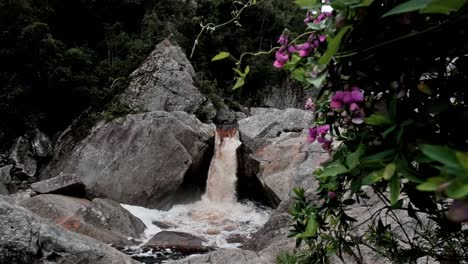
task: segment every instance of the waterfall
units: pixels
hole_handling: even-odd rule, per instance
[[[242,244],[235,242],[228,242],[231,238],[248,237],[262,226],[268,219],[271,213],[267,208],[260,208],[249,202],[240,203],[236,202],[237,160],[237,149],[241,144],[237,127],[225,126],[216,128],[215,141],[215,152],[209,168],[206,191],[201,200],[190,204],[176,205],[168,211],[153,210],[129,205],[122,205],[133,214],[140,218],[148,226],[143,241],[147,241],[161,229],[153,224],[154,220],[175,226],[169,230],[189,233],[201,237],[206,241],[204,245],[226,248],[236,248]]]
[[[235,203],[236,199],[237,164],[237,150],[241,143],[239,139],[239,134],[237,128],[233,127],[221,127],[216,129],[215,142],[215,147],[214,156],[211,162],[209,170],[206,188],[206,192],[203,198],[213,202]]]

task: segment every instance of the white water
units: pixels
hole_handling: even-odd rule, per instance
[[[228,243],[227,239],[234,236],[248,237],[266,223],[271,213],[268,209],[256,207],[253,203],[241,204],[236,202],[237,157],[236,150],[241,145],[237,130],[233,129],[223,130],[218,128],[215,139],[215,153],[210,165],[208,176],[206,191],[201,200],[191,204],[177,205],[168,211],[163,211],[128,205],[121,205],[144,222],[147,228],[141,239],[145,242],[162,230],[151,222],[158,221],[174,226],[166,230],[189,233],[204,239],[204,245],[225,248],[234,248],[241,245],[237,243]]]

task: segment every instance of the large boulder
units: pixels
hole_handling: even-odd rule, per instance
[[[256,105],[260,105],[268,107],[280,109],[293,108],[302,108],[305,102],[308,97],[315,98],[316,93],[316,89],[306,89],[299,83],[289,78],[282,79],[284,80],[261,89],[261,95],[257,96],[258,102],[256,102]]]
[[[16,139],[13,144],[10,151],[10,159],[14,162],[15,166],[14,169],[13,174],[20,178],[24,179],[35,176],[37,168],[37,162],[34,158],[34,155],[31,150],[31,146],[29,140],[25,137],[21,136]]]
[[[6,184],[10,184],[11,182],[11,177],[10,173],[13,167],[13,165],[7,165],[5,166],[0,168],[0,183]]]
[[[0,263],[15,263],[19,264],[40,263],[60,263],[64,264],[85,263],[103,264],[114,263],[125,264],[138,263],[122,253],[103,243],[86,236],[71,232],[44,219],[23,208],[13,205],[11,201],[0,196],[0,235]]]
[[[208,169],[202,169],[211,155],[210,141],[214,135],[214,126],[203,124],[193,115],[182,112],[171,112],[158,111],[141,114],[131,115],[105,123],[97,124],[88,136],[79,142],[70,150],[66,140],[59,141],[53,160],[41,175],[42,180],[61,173],[72,173],[80,177],[90,193],[98,197],[106,197],[121,203],[133,204],[153,208],[168,209],[174,201],[185,180],[193,182],[199,177],[204,181],[203,175]]]
[[[146,226],[139,219],[132,215],[117,203],[109,200],[95,199],[91,201],[84,199],[70,197],[59,195],[47,194],[45,195],[38,195],[20,202],[20,205],[26,208],[44,218],[49,219],[55,223],[69,230],[89,236],[109,244],[126,245],[134,245],[128,238],[130,237],[139,238]]]
[[[318,186],[313,176],[313,171],[324,161],[328,158],[328,154],[317,145],[308,143],[307,140],[307,128],[310,127],[313,121],[313,113],[309,111],[294,109],[289,109],[283,110],[264,108],[256,108],[251,110],[253,116],[239,121],[239,129],[242,140],[245,146],[249,150],[247,158],[256,161],[259,166],[257,176],[266,188],[272,191],[279,200],[279,202],[284,201],[289,199],[292,189],[298,185],[306,189]]]
[[[0,195],[9,195],[9,191],[7,189],[4,185],[4,184],[0,182]]]
[[[124,102],[133,108],[145,111],[155,111],[160,110],[169,111],[183,111],[194,114],[207,99],[201,93],[194,85],[195,72],[188,59],[182,51],[180,47],[174,45],[167,39],[157,45],[155,49],[138,69],[131,74],[131,81],[128,88],[121,97]]]

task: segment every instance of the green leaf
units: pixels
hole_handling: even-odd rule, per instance
[[[320,89],[321,88],[324,81],[327,75],[325,72],[321,74],[321,75],[314,79],[310,78],[308,78],[306,79],[308,83],[312,84],[314,86],[318,89]]]
[[[241,87],[245,84],[245,79],[241,77],[237,78],[237,81],[233,88],[233,90],[235,90]]]
[[[398,201],[398,199],[400,195],[400,178],[397,176],[399,175],[394,175],[390,180],[390,199],[391,205],[395,205]]]
[[[456,151],[458,152],[455,153],[458,160],[461,165],[466,169],[468,169],[468,153],[460,152]]]
[[[410,12],[421,10],[428,6],[428,5],[432,0],[411,0],[397,6],[386,13],[381,17],[383,17]]]
[[[309,238],[315,236],[317,232],[318,227],[318,223],[316,219],[316,215],[315,214],[311,214],[308,219],[306,228],[304,232],[300,234],[300,237],[303,238]]]
[[[457,199],[467,198],[468,196],[468,178],[464,177],[466,178],[458,178],[453,181],[449,186],[446,191],[446,193],[450,198]]]
[[[455,151],[445,146],[428,145],[426,144],[420,146],[421,149],[424,154],[432,159],[448,166],[449,167],[455,168],[457,169],[461,167]]]
[[[373,114],[367,118],[365,118],[365,123],[369,125],[376,126],[391,124],[391,121],[388,116],[381,113],[375,113]]]
[[[317,6],[317,0],[295,0],[294,2],[302,8],[305,9],[310,9],[316,6]]]
[[[374,171],[369,174],[365,177],[364,177],[362,181],[362,185],[371,185],[380,181],[383,179],[384,169],[380,170]]]
[[[383,177],[386,180],[390,180],[395,173],[396,166],[395,163],[390,163],[389,165],[388,163],[384,170]]]
[[[444,14],[448,15],[452,12],[456,12],[462,8],[467,2],[467,0],[432,0],[432,2],[428,4],[425,8],[420,11],[420,13],[431,13]]]
[[[360,144],[356,150],[356,151],[350,154],[346,157],[346,164],[349,170],[351,170],[355,168],[359,165],[359,161],[360,157],[364,154],[365,148],[366,147],[362,144]]]
[[[338,164],[334,163],[324,168],[323,171],[316,177],[319,178],[333,176],[335,176],[349,171],[346,167],[340,164]]]
[[[290,70],[294,68],[302,58],[296,54],[293,54],[291,58],[285,65],[283,68],[283,69],[288,70]]]
[[[296,80],[300,82],[305,82],[306,78],[305,77],[305,72],[304,68],[298,68],[294,70],[291,74],[292,77]]]
[[[338,51],[340,47],[342,39],[349,30],[351,30],[352,26],[347,26],[343,28],[342,28],[336,36],[332,39],[328,41],[328,39],[327,38],[328,46],[326,51],[323,55],[319,60],[319,64],[321,64],[328,65],[332,58]]]
[[[218,54],[214,57],[213,57],[211,61],[216,61],[225,59],[229,57],[230,57],[230,53],[226,52],[221,52]]]
[[[392,157],[392,159],[397,152],[395,149],[388,149],[369,156],[364,157],[361,159],[361,163],[365,162],[366,163],[372,163],[381,162],[386,159],[390,157]]]
[[[434,178],[430,178],[425,182],[417,186],[416,188],[421,191],[436,191],[438,190],[440,185],[445,183],[447,181],[445,178],[441,177],[432,177]]]

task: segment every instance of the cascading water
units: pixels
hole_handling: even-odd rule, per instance
[[[173,227],[167,230],[189,233],[200,237],[206,241],[204,245],[225,248],[239,247],[241,243],[232,243],[231,237],[242,238],[247,238],[259,228],[268,220],[271,212],[267,209],[258,207],[251,203],[240,203],[236,202],[237,160],[237,150],[241,144],[237,129],[232,127],[216,128],[214,156],[210,165],[205,193],[200,201],[191,204],[175,205],[170,211],[162,211],[127,205],[122,205],[133,214],[141,219],[147,226],[143,240],[148,240],[162,229],[153,224],[153,221],[163,222]]]
[[[241,144],[238,132],[236,128],[219,128],[216,130],[215,143],[215,150],[214,157],[211,162],[209,170],[206,191],[204,198],[214,202],[235,203],[235,193],[237,177],[237,170],[238,166],[237,161],[237,149]]]

